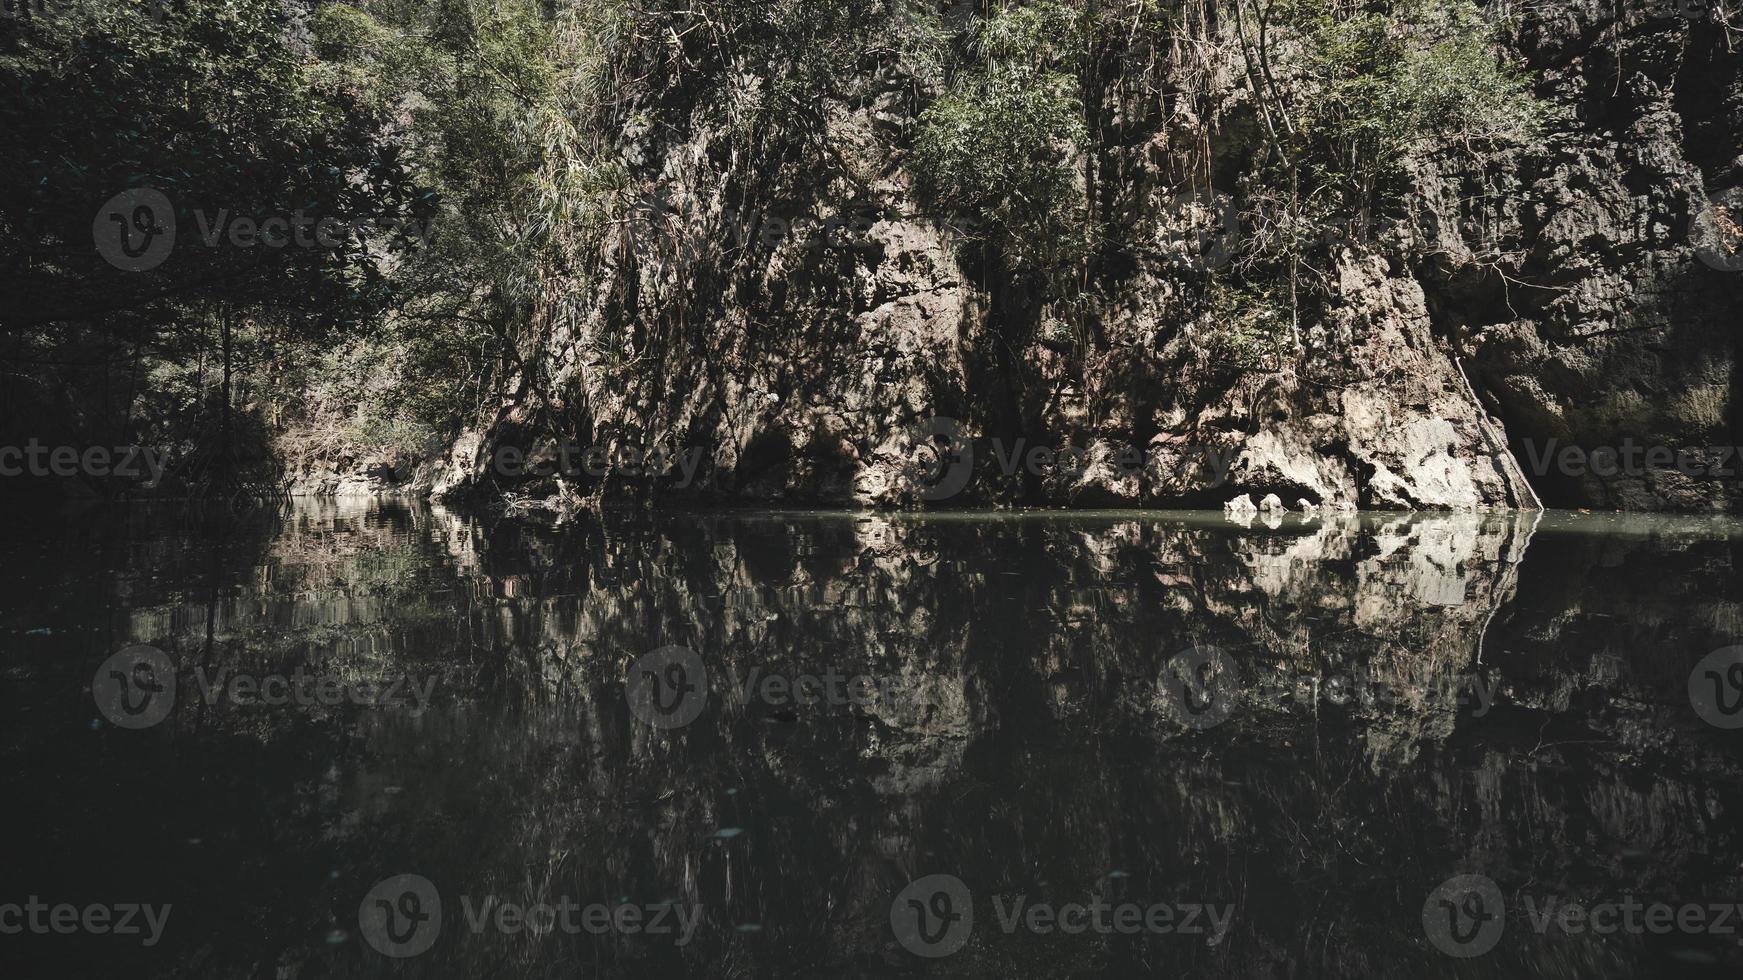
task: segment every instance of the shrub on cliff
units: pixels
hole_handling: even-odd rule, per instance
[[[1301,107],[1302,130],[1320,154],[1319,164],[1330,178],[1342,179],[1369,193],[1398,174],[1404,157],[1430,144],[1455,145],[1469,152],[1499,142],[1523,142],[1532,138],[1542,117],[1542,106],[1531,96],[1525,76],[1502,58],[1500,25],[1469,0],[1408,0],[1385,9],[1342,13],[1343,4],[1324,0],[1300,0],[1295,9],[1309,43],[1306,70],[1314,89]]]
[[[1083,204],[1071,158],[1087,139],[1078,79],[1070,70],[1081,32],[1079,14],[1055,2],[1007,10],[978,24],[968,48],[972,62],[957,73],[950,88],[921,115],[910,167],[923,197],[942,214],[965,220],[1016,269],[1050,271],[1080,254],[1084,247],[1081,216]]]
[[[1349,239],[1337,230],[1354,228],[1364,238],[1408,192],[1405,163],[1414,155],[1447,150],[1474,154],[1533,139],[1545,113],[1523,73],[1506,60],[1501,22],[1470,0],[1394,0],[1384,3],[1357,3],[1350,0],[1236,0],[1241,66],[1267,139],[1257,147],[1246,183],[1243,225],[1247,233],[1235,271],[1246,280],[1286,282],[1292,337],[1298,338],[1303,311],[1324,295],[1338,247]]]

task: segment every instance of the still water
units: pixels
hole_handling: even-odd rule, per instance
[[[158,507],[10,512],[0,521],[1,973],[10,976],[261,977],[1091,976],[1226,977],[1737,977],[1743,957],[1743,674],[1743,550],[1743,525],[1729,520],[1586,515],[1343,517],[1242,526],[1210,514],[887,516],[836,513],[608,514],[558,529],[415,505],[327,502],[254,512]]]

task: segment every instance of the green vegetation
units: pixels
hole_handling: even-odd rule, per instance
[[[1307,42],[1306,72],[1314,93],[1299,104],[1299,144],[1293,147],[1318,180],[1363,195],[1397,190],[1386,183],[1399,178],[1404,159],[1429,143],[1470,151],[1504,142],[1524,142],[1534,136],[1542,114],[1520,73],[1499,60],[1500,27],[1469,0],[1407,0],[1381,12],[1325,0],[1297,0],[1289,15]]]
[[[922,191],[935,208],[980,230],[1016,269],[1052,270],[1080,256],[1087,246],[1083,233],[1083,197],[1072,162],[1087,140],[1082,92],[1073,70],[1083,34],[1080,14],[1059,3],[1048,2],[1009,9],[978,23],[967,49],[973,63],[960,69],[952,85],[921,117],[911,165]]]
[[[1403,193],[1407,160],[1425,151],[1474,152],[1531,139],[1542,114],[1523,77],[1501,59],[1501,27],[1469,0],[1241,0],[1218,6],[1224,27],[1208,28],[1207,9],[1191,0],[1110,8],[1050,0],[990,2],[956,39],[946,85],[922,114],[908,168],[929,207],[966,222],[1012,273],[1040,272],[1050,301],[1061,309],[1085,309],[1078,293],[1094,281],[1096,259],[1145,249],[1151,232],[1129,224],[1134,207],[1118,200],[1127,188],[1098,186],[1111,158],[1118,166],[1120,115],[1150,111],[1126,87],[1169,92],[1169,111],[1191,110],[1203,148],[1181,147],[1177,201],[1201,198],[1213,189],[1238,196],[1246,234],[1229,275],[1241,281],[1224,296],[1280,296],[1287,321],[1282,330],[1247,330],[1230,341],[1247,353],[1299,341],[1299,317],[1330,272],[1327,229],[1374,226]],[[1220,69],[1246,81],[1247,97],[1232,108],[1210,90]],[[1247,160],[1236,185],[1213,187],[1211,159]],[[1268,319],[1256,309],[1216,321],[1225,325]],[[1174,62],[1172,72],[1157,73],[1155,51],[1166,48]],[[1218,65],[1203,52],[1231,49],[1236,60]],[[1176,237],[1200,238],[1205,227],[1173,229]]]
[[[529,0],[166,0],[161,18],[135,0],[82,0],[0,22],[0,162],[0,259],[14,303],[0,316],[9,363],[42,376],[9,389],[1,406],[8,431],[77,443],[145,442],[182,447],[180,482],[195,489],[270,482],[271,439],[305,457],[410,450],[489,418],[506,402],[551,403],[557,350],[606,373],[641,370],[698,338],[693,311],[758,296],[755,270],[775,246],[735,242],[703,214],[674,223],[709,249],[707,270],[660,275],[697,260],[683,240],[627,232],[657,220],[659,195],[704,171],[718,214],[874,200],[882,152],[900,161],[925,210],[966,230],[986,279],[1026,283],[1081,349],[1091,342],[1100,284],[1156,247],[1158,203],[1216,189],[1241,201],[1247,234],[1230,269],[1177,276],[1201,287],[1214,278],[1230,358],[1275,363],[1299,349],[1299,318],[1331,269],[1322,229],[1371,224],[1397,200],[1409,157],[1529,139],[1538,113],[1523,79],[1500,58],[1501,29],[1469,0],[1232,0],[1152,0],[1116,5],[1067,0],[983,0],[964,18],[919,0],[585,0],[554,6]],[[179,238],[171,259],[144,273],[112,269],[91,249],[94,214],[115,193],[153,186],[173,201]],[[386,229],[317,247],[205,247],[198,232],[218,214],[259,223],[298,213]],[[833,114],[870,108],[902,120],[867,151],[824,144]],[[706,163],[663,155],[704,132]]]
[[[9,271],[5,342],[15,365],[34,368],[38,387],[10,385],[1,413],[11,429],[74,443],[145,441],[181,446],[179,480],[194,487],[264,479],[259,434],[237,416],[248,399],[247,358],[329,343],[330,338],[363,328],[396,302],[384,262],[416,245],[406,228],[428,226],[432,200],[409,170],[394,120],[346,89],[320,78],[287,39],[277,0],[167,1],[155,19],[151,5],[114,0],[35,7],[0,26],[0,195],[0,266]],[[144,273],[114,269],[92,246],[105,200],[132,188],[155,188],[171,204],[178,244],[163,264]],[[269,225],[299,217],[343,223],[332,244],[305,248]],[[173,216],[152,212],[158,230]]]
[[[430,429],[450,433],[474,419],[508,381],[508,373],[532,351],[525,334],[531,310],[542,300],[540,257],[552,236],[567,225],[542,183],[553,120],[561,114],[558,88],[562,80],[550,57],[558,25],[545,21],[535,4],[518,0],[478,0],[436,5],[392,0],[360,6],[338,3],[320,6],[311,23],[322,72],[353,85],[383,111],[408,116],[407,149],[440,202],[439,235],[398,272],[404,298],[401,307],[353,351],[353,358],[379,365],[379,375],[394,380],[385,398],[317,400],[309,407],[318,412],[343,411],[348,430],[417,438]]]
[[[1407,162],[1424,152],[1476,152],[1533,139],[1543,115],[1522,74],[1502,61],[1502,26],[1468,0],[1401,0],[1380,4],[1335,0],[1236,0],[1237,28],[1244,71],[1266,136],[1248,178],[1244,224],[1250,233],[1235,272],[1245,279],[1286,283],[1290,346],[1277,354],[1299,354],[1301,315],[1323,296],[1342,237],[1326,233],[1333,228],[1375,229],[1406,191]]]
[[[1208,356],[1219,363],[1246,370],[1276,370],[1291,352],[1288,298],[1279,284],[1230,282],[1219,278],[1208,282],[1205,299],[1207,315],[1204,321],[1214,329],[1206,346]]]

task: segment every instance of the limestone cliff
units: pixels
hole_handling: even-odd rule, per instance
[[[1242,61],[1252,27],[1230,2],[1181,3],[1174,25],[1098,51],[1098,63],[1080,71],[1088,139],[1067,157],[1093,244],[1067,292],[973,243],[974,231],[917,192],[916,120],[945,84],[942,71],[907,52],[909,4],[876,4],[858,21],[805,25],[807,43],[830,41],[831,70],[815,77],[779,42],[734,46],[732,24],[692,24],[666,11],[667,38],[622,45],[615,107],[598,119],[628,190],[592,248],[588,274],[556,268],[539,370],[448,457],[436,489],[562,499],[904,505],[1211,506],[1274,494],[1291,507],[1442,509],[1549,506],[1729,511],[1742,497],[1731,450],[1743,435],[1736,340],[1743,281],[1729,205],[1743,187],[1743,61],[1726,7],[1559,1],[1485,8],[1504,23],[1504,49],[1547,110],[1539,134],[1521,143],[1430,141],[1409,151],[1401,193],[1351,225],[1318,227],[1283,275],[1249,261],[1268,235],[1256,163],[1271,120]],[[617,457],[651,448],[702,453],[693,481],[607,465],[550,479],[500,467],[503,449],[552,465],[563,443]],[[945,30],[964,30],[978,4],[919,4]],[[1619,466],[1565,452],[1632,446],[1641,454]],[[1279,56],[1277,91],[1302,85]]]

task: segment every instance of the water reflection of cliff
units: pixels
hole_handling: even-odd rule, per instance
[[[183,705],[161,732],[75,734],[26,721],[22,779],[56,777],[62,788],[35,816],[55,848],[83,849],[96,882],[173,892],[202,927],[155,952],[164,974],[222,965],[284,976],[375,975],[383,963],[354,937],[356,898],[383,875],[416,870],[454,894],[701,903],[707,922],[687,948],[644,938],[470,935],[455,908],[436,951],[395,967],[404,975],[898,975],[928,968],[893,943],[889,899],[912,877],[949,871],[981,896],[1235,903],[1235,924],[1225,939],[1004,935],[987,907],[967,949],[930,967],[951,975],[1178,974],[1220,976],[1351,975],[1602,975],[1663,962],[1736,964],[1736,951],[1686,939],[1650,946],[1622,937],[1538,937],[1521,927],[1489,958],[1458,965],[1423,941],[1422,898],[1451,873],[1478,871],[1513,889],[1703,901],[1741,898],[1737,743],[1696,721],[1683,694],[1691,664],[1739,635],[1738,538],[1730,525],[1664,520],[1606,528],[1553,517],[1332,518],[1245,529],[1211,517],[1090,516],[1002,518],[762,515],[607,518],[558,531],[421,509],[370,512],[330,509],[281,515],[251,538],[169,543],[146,532],[111,573],[114,633],[162,647],[181,664],[275,670],[313,661],[352,678],[415,672],[440,678],[434,706],[421,714],[348,708],[297,713]],[[632,717],[623,689],[632,662],[667,643],[698,650],[712,679],[701,717],[675,734]],[[1175,653],[1211,645],[1238,662],[1241,697],[1227,724],[1194,733],[1169,719],[1159,678]],[[879,677],[896,696],[861,705],[737,704],[731,691],[751,674],[826,674]],[[32,684],[70,710],[112,638],[88,637],[32,664]],[[118,786],[154,853],[106,843],[95,822]]]

